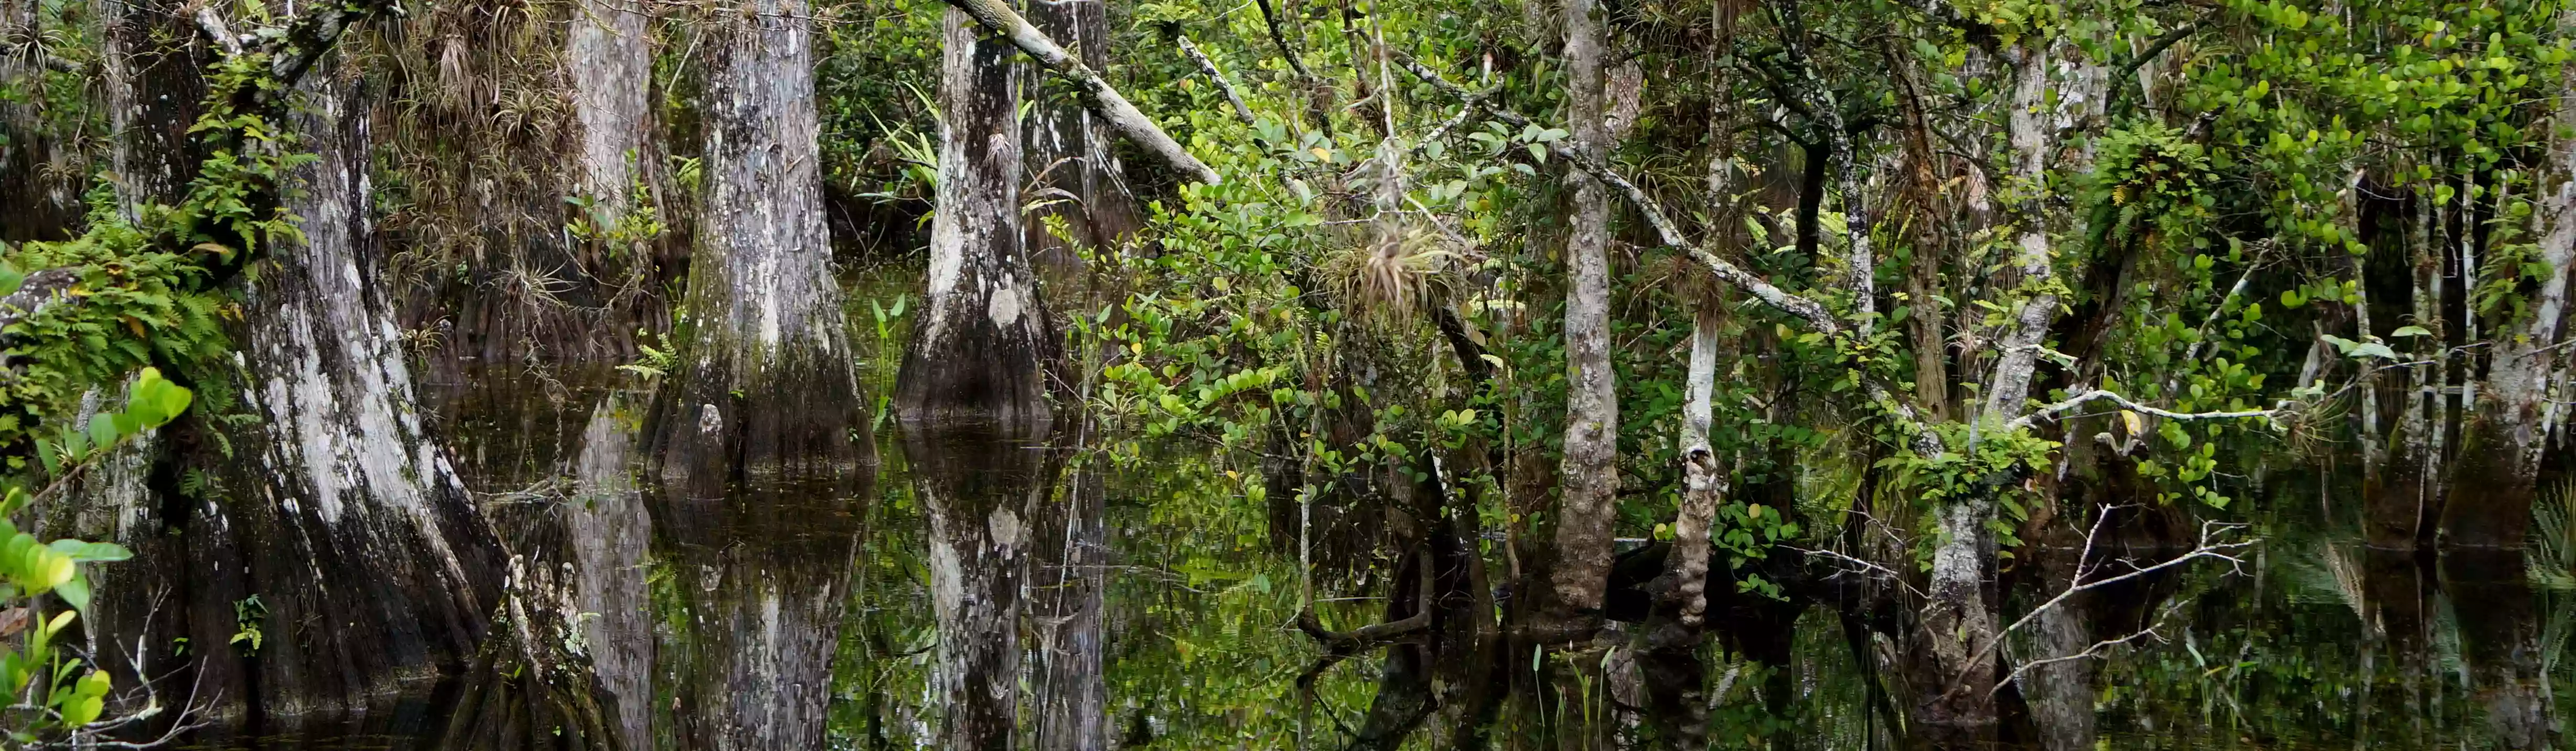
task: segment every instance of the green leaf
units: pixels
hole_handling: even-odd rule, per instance
[[[74,539],[61,539],[48,544],[49,548],[79,562],[114,562],[127,560],[133,557],[131,551],[115,543],[86,541]]]
[[[55,594],[77,611],[85,612],[90,602],[91,594],[84,576],[76,575],[70,579],[54,586],[53,590]]]
[[[2431,332],[2421,326],[2409,325],[2398,328],[2390,334],[2393,337],[2404,337],[2429,336]]]

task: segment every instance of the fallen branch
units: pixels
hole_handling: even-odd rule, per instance
[[[2157,631],[2163,624],[2164,619],[2160,617],[2157,622],[2142,630],[2119,638],[2099,641],[2076,654],[2053,657],[2030,661],[2018,666],[1990,689],[1990,695],[2000,691],[2004,686],[2011,685],[2030,670],[2046,665],[2092,658],[2108,648],[2123,645],[2142,638],[2154,637],[2161,641],[2162,637]]]
[[[1106,81],[999,0],[947,0],[990,31],[1004,37],[1043,66],[1077,85],[1085,92],[1084,103],[1114,129],[1173,168],[1204,184],[1221,183],[1218,173],[1194,157]]]
[[[1236,88],[1215,65],[1213,61],[1186,35],[1176,31],[1173,35],[1180,49],[1197,64],[1202,73],[1214,82],[1226,97],[1240,120],[1248,125],[1256,122],[1256,117]]]

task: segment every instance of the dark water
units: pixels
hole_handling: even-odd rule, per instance
[[[1027,572],[1011,585],[1027,617],[1013,632],[1022,747],[1342,748],[1378,687],[1378,651],[1323,672],[1310,702],[1294,684],[1321,651],[1292,625],[1305,587],[1296,547],[1272,536],[1282,507],[1263,495],[1258,463],[1193,446],[1104,446],[1079,430],[1035,441],[907,439],[893,424],[876,424],[877,467],[851,498],[775,493],[755,502],[659,500],[617,481],[631,456],[619,437],[641,421],[634,379],[606,370],[574,376],[479,368],[429,374],[427,393],[459,468],[504,521],[543,508],[563,523],[582,569],[584,649],[624,701],[614,719],[663,747],[697,746],[739,724],[822,725],[822,738],[778,739],[773,747],[934,748],[943,711],[932,538],[967,514],[989,530],[1007,507]],[[2371,549],[2355,541],[2350,509],[2308,492],[2241,521],[2258,541],[2238,567],[2208,560],[2112,605],[2154,630],[2094,660],[2098,747],[2122,749],[2445,749],[2497,747],[2505,737],[2555,739],[2571,672],[2559,659],[2576,622],[2576,547],[2562,515],[2545,514],[2535,551],[2444,556]],[[1786,664],[1764,664],[1706,646],[1711,748],[1894,749],[1901,731],[1870,707],[1869,683],[1836,612],[1813,606],[1795,615]],[[439,749],[456,701],[452,688],[342,721],[202,731],[186,748]],[[1312,581],[1318,612],[1337,629],[1378,621],[1386,585],[1364,575]],[[1578,692],[1624,736],[1649,723],[1620,705],[1638,701],[1614,669],[1611,684]],[[852,317],[880,394],[899,329],[871,329],[863,296]],[[1365,541],[1316,539],[1313,546],[1370,560]],[[1366,533],[1368,524],[1323,525],[1317,534]],[[2029,730],[2007,700],[2006,733]],[[971,582],[981,561],[957,562]]]
[[[1041,719],[1049,707],[1094,707],[1108,747],[1147,741],[1155,748],[1338,748],[1376,689],[1375,655],[1326,672],[1311,704],[1292,685],[1319,650],[1291,626],[1301,591],[1296,552],[1273,544],[1256,476],[1209,455],[1167,451],[1125,458],[1028,444],[965,446],[888,438],[879,442],[880,470],[862,496],[752,509],[564,498],[605,527],[649,531],[602,555],[626,561],[640,601],[598,616],[641,644],[589,644],[595,660],[626,660],[624,686],[651,688],[637,721],[666,744],[690,737],[706,712],[754,712],[811,702],[822,714],[830,749],[931,748],[943,708],[934,673],[939,633],[933,612],[930,493],[978,487],[1018,506],[1031,552],[1021,591],[1033,623],[1019,630],[1024,733],[1062,732]],[[2260,541],[2240,569],[2205,561],[2134,605],[2156,630],[2096,662],[2101,748],[2487,748],[2522,722],[2555,729],[2570,672],[2558,660],[2576,619],[2576,582],[2552,553],[2431,556],[2366,548],[2341,531],[2332,508],[2285,503],[2282,517],[2246,519]],[[1835,613],[1817,607],[1798,615],[1788,664],[1763,665],[1709,648],[1712,748],[1892,748],[1888,718],[1869,712],[1866,687]],[[246,737],[208,736],[193,748],[407,749],[436,747],[449,697],[427,696],[371,717]],[[589,421],[616,409],[562,409],[560,421],[461,427],[459,456],[475,476],[525,478],[504,465],[575,467],[582,462],[525,445],[474,445],[474,440],[553,435],[577,447]],[[1373,621],[1383,587],[1369,582],[1318,582],[1326,620],[1352,625]],[[1088,492],[1103,524],[1093,535],[1080,528]],[[1601,710],[1621,723],[1618,690],[1604,687]],[[790,675],[745,680],[742,670],[768,665]]]

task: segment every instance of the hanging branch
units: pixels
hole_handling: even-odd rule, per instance
[[[1214,170],[1194,157],[1106,81],[999,0],[948,0],[952,6],[964,11],[989,31],[1004,37],[1043,66],[1077,85],[1085,93],[1084,104],[1114,129],[1168,165],[1200,183],[1217,184],[1222,180]]]
[[[2039,419],[2056,415],[2093,401],[2102,400],[2112,401],[2134,411],[2174,420],[2224,419],[2257,417],[2270,418],[2280,413],[2279,409],[2246,410],[2191,413],[2179,413],[2138,403],[2118,393],[2103,389],[2094,389],[2076,395],[2066,400],[2044,406],[2027,415],[2006,424],[2008,431],[2029,428]]]

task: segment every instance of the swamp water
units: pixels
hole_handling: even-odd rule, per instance
[[[465,409],[464,413],[519,414],[515,422],[453,425],[458,462],[493,504],[551,509],[573,538],[584,587],[585,650],[611,689],[649,700],[620,702],[618,721],[670,747],[711,747],[711,722],[820,726],[823,748],[933,748],[939,716],[932,515],[964,512],[989,521],[1010,508],[1027,543],[1016,590],[1025,616],[1015,631],[1022,745],[1033,748],[1343,748],[1377,687],[1377,652],[1344,662],[1322,675],[1309,702],[1295,684],[1322,651],[1294,627],[1300,588],[1296,548],[1276,545],[1252,478],[1186,452],[1121,463],[1042,443],[903,439],[883,425],[875,474],[856,498],[780,497],[758,507],[658,502],[615,484],[586,487],[633,418],[620,394],[533,383],[477,392],[529,399],[520,409]],[[2135,603],[2158,632],[2098,661],[2096,708],[2102,748],[2483,748],[2513,722],[2556,727],[2572,671],[2560,659],[2576,619],[2576,582],[2548,545],[2531,555],[2437,556],[2366,548],[2321,519],[2337,509],[2285,502],[2283,517],[2244,520],[2261,540],[2238,571],[2204,560]],[[1836,613],[1819,604],[1796,614],[1786,664],[1761,664],[1708,647],[1711,748],[1889,749],[1893,735],[1871,700]],[[459,698],[450,689],[347,721],[206,731],[189,748],[444,749]],[[1317,582],[1325,620],[1343,628],[1375,621],[1384,582]],[[1618,708],[1635,690],[1613,684],[1596,690],[1604,715],[1631,726],[1650,721]],[[1001,575],[958,560],[968,577]],[[1319,534],[1358,528],[1317,524]]]
[[[958,678],[1016,685],[1019,748],[1289,749],[1350,747],[1377,690],[1384,649],[1366,651],[1319,674],[1310,698],[1297,684],[1324,651],[1294,625],[1303,593],[1296,505],[1264,492],[1256,465],[1183,442],[1110,455],[1079,427],[1034,441],[973,434],[909,435],[888,419],[873,424],[874,464],[850,493],[773,490],[749,501],[669,500],[635,488],[628,470],[644,405],[631,377],[604,369],[559,380],[508,367],[429,374],[424,391],[457,466],[514,549],[562,551],[550,567],[573,584],[580,645],[618,700],[610,722],[663,748],[934,748],[943,711],[934,579],[954,576],[968,593],[1016,600],[1022,617],[977,641],[985,675]],[[2576,670],[2561,660],[2576,618],[2576,533],[2553,506],[2540,519],[2541,544],[2529,554],[2449,555],[2372,549],[2356,541],[2356,504],[2307,487],[2282,487],[2270,517],[2236,518],[2258,542],[2237,566],[2205,559],[2097,609],[2154,630],[2095,661],[2097,747],[2117,749],[2441,749],[2494,747],[2507,735],[2555,739]],[[1774,626],[1749,627],[1716,615],[1702,656],[1711,749],[1898,749],[1902,743],[1856,654],[1841,614],[1818,603],[1772,609]],[[445,687],[351,718],[205,728],[180,747],[208,749],[465,749],[461,689]],[[1396,571],[1371,545],[1387,521],[1317,504],[1306,554],[1320,571]],[[1613,650],[1603,684],[1572,687],[1608,725],[1611,745],[1647,732],[1637,664]],[[1313,598],[1326,625],[1344,629],[1381,621],[1388,584],[1384,574],[1316,575]],[[1509,704],[1489,725],[1494,748],[1551,748],[1521,704]],[[935,545],[960,528],[1013,539],[1017,567]],[[880,325],[864,376],[883,394],[900,351]],[[1436,714],[1403,747],[1427,748],[1448,716]],[[2007,699],[2006,735],[2031,727]],[[1749,642],[1769,642],[1770,662],[1747,658]]]

